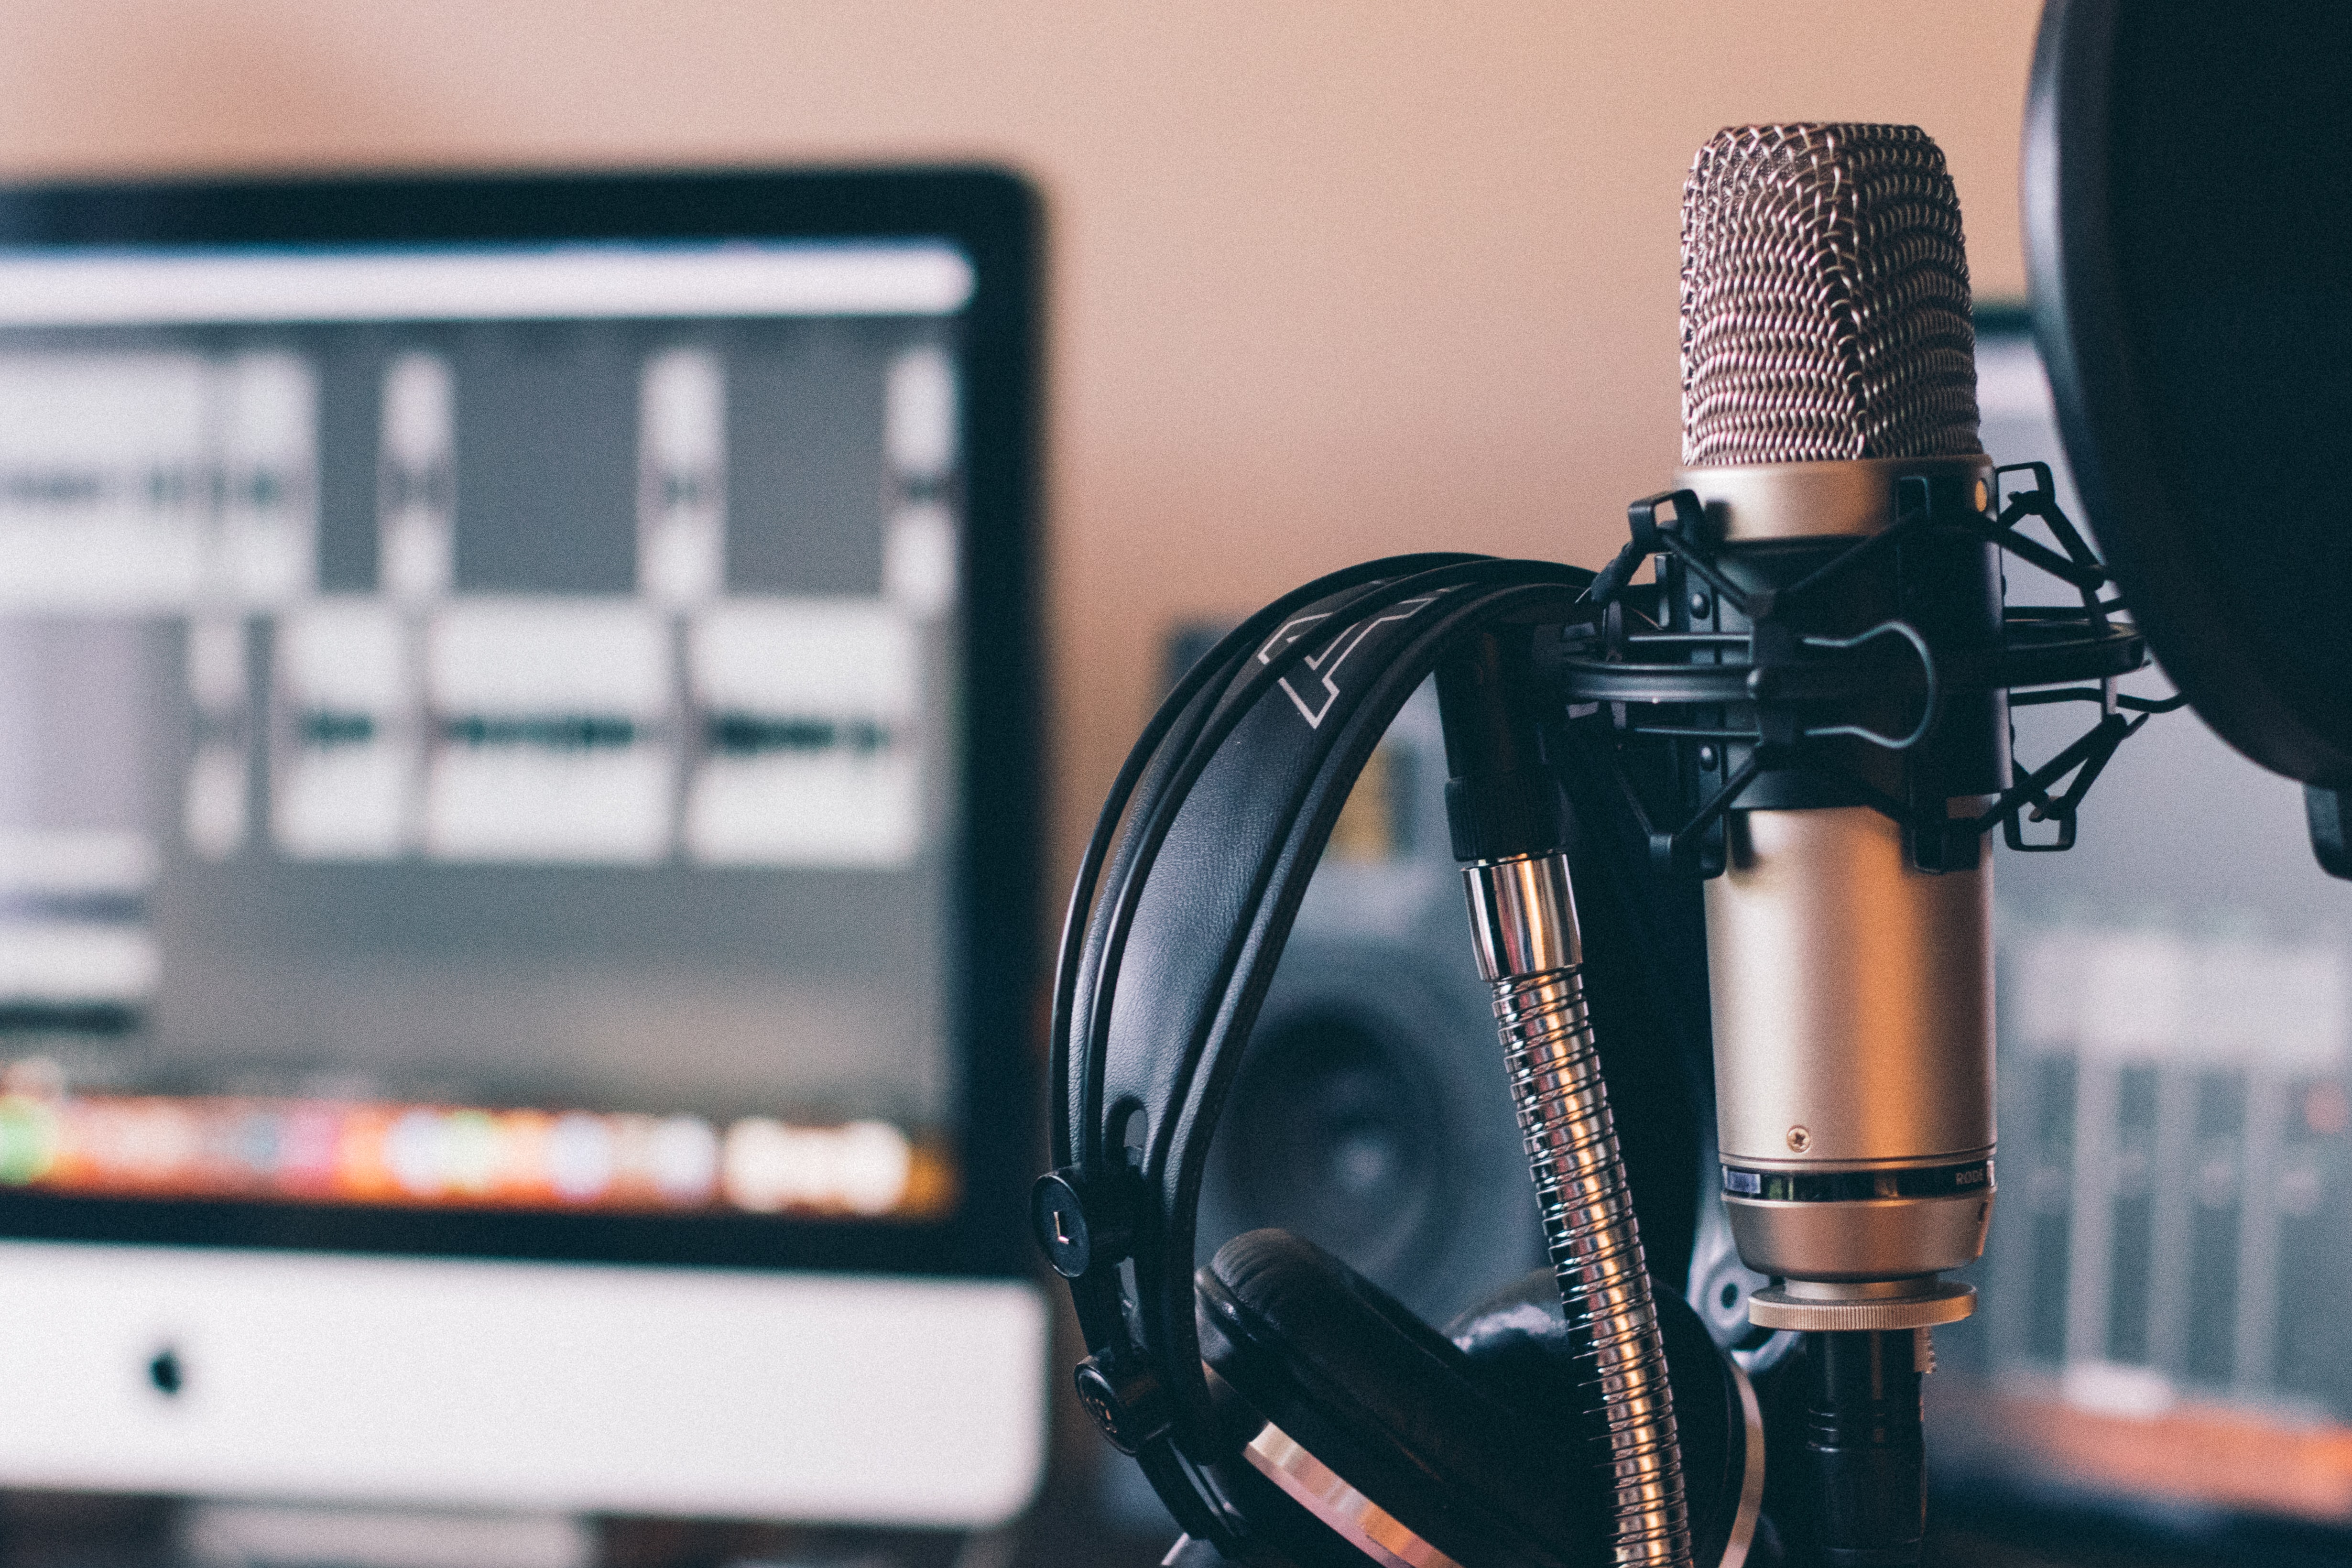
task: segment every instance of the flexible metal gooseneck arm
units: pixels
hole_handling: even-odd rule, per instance
[[[1577,1347],[1578,1378],[1614,1500],[1612,1559],[1619,1565],[1690,1568],[1692,1545],[1672,1390],[1642,1243],[1584,994],[1581,953],[1557,785],[1541,754],[1522,628],[1487,634],[1437,668],[1449,769],[1447,800],[1455,855],[1463,860],[1476,960],[1492,1002],[1567,1321]]]

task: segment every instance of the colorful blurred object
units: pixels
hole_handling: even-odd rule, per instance
[[[798,1215],[915,1219],[935,1217],[951,1207],[954,1183],[948,1152],[879,1120],[816,1126],[749,1116],[722,1130],[703,1117],[235,1097],[177,1098],[89,1094],[14,1087],[0,1095],[0,1184],[78,1195],[266,1200],[413,1206],[688,1212],[711,1210]],[[12,1087],[40,1075],[11,1070]]]

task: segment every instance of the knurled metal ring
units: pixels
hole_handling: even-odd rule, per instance
[[[1759,1327],[1811,1331],[1887,1331],[1932,1327],[1959,1321],[1973,1313],[1976,1292],[1973,1285],[1944,1281],[1929,1291],[1914,1295],[1835,1300],[1792,1297],[1782,1285],[1753,1292],[1749,1299],[1749,1320]]]

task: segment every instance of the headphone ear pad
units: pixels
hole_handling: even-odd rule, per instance
[[[1464,1352],[1384,1292],[1312,1244],[1284,1231],[1261,1229],[1234,1238],[1196,1276],[1197,1320],[1204,1359],[1246,1405],[1403,1526],[1456,1562],[1537,1568],[1582,1568],[1605,1557],[1609,1500],[1597,1468],[1581,1461],[1557,1425],[1538,1420],[1479,1373]],[[1287,1492],[1284,1476],[1266,1471]]]
[[[1702,1567],[1721,1563],[1735,1542],[1744,1543],[1748,1568],[1763,1568],[1780,1560],[1776,1536],[1754,1511],[1761,1495],[1762,1431],[1742,1372],[1712,1338],[1697,1313],[1671,1288],[1654,1279],[1652,1288],[1673,1393],[1695,1563]],[[1583,1413],[1578,1369],[1553,1272],[1541,1268],[1455,1318],[1446,1333],[1465,1354],[1474,1376],[1556,1428],[1558,1440],[1574,1444],[1583,1433],[1599,1441],[1600,1426]]]

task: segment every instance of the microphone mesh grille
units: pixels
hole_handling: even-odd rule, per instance
[[[1699,151],[1685,186],[1680,303],[1685,466],[1962,455],[1980,452],[1969,289],[1958,201],[1939,148],[1917,127],[1817,122],[1726,128]]]

